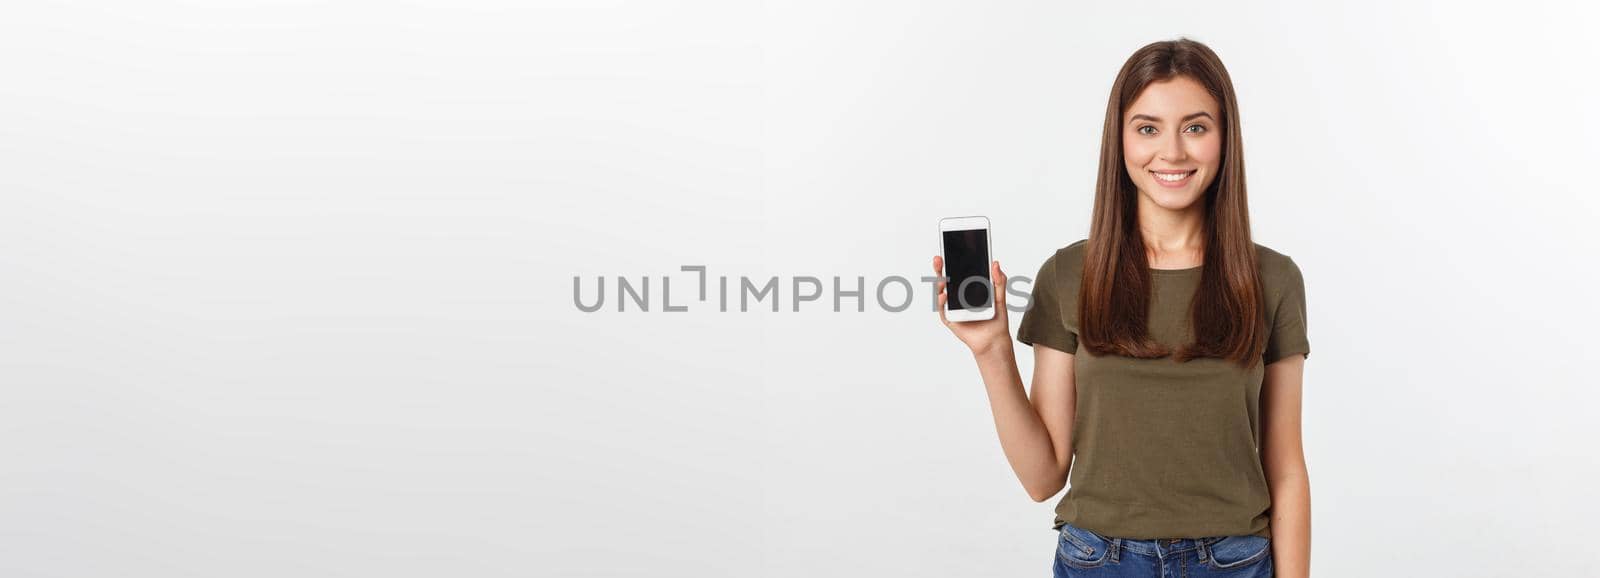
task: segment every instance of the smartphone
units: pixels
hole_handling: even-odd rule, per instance
[[[994,318],[994,289],[990,275],[991,248],[989,219],[981,216],[943,218],[939,223],[947,295],[946,318],[952,322],[988,320]]]

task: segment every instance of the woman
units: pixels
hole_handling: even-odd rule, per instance
[[[1198,42],[1182,39],[1143,46],[1122,67],[1109,97],[1090,236],[1059,249],[1040,268],[1016,339],[1033,347],[1035,359],[1031,400],[1022,386],[1009,334],[1004,291],[998,291],[995,319],[954,324],[944,319],[945,287],[938,285],[941,321],[972,350],[987,390],[1004,453],[1031,498],[1042,502],[1072,483],[1056,508],[1055,527],[1060,533],[1054,567],[1055,576],[1273,576],[1309,575],[1310,492],[1301,442],[1300,412],[1303,365],[1308,354],[1303,277],[1291,258],[1251,241],[1238,110],[1230,78],[1216,54]],[[991,281],[1004,288],[1006,276],[994,261]]]

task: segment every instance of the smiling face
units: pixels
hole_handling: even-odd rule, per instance
[[[1223,137],[1218,103],[1201,84],[1186,76],[1178,76],[1171,79],[1149,84],[1124,112],[1122,132],[1123,156],[1128,175],[1146,200],[1166,209],[1176,211],[1188,208],[1201,198],[1218,174],[1222,155]]]

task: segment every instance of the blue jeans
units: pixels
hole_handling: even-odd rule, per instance
[[[1273,574],[1270,538],[1250,535],[1176,539],[1144,540],[1107,537],[1086,529],[1067,524],[1061,528],[1053,571],[1054,578],[1102,577],[1107,578],[1199,578],[1203,577],[1270,578]]]

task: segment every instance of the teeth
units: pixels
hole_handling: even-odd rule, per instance
[[[1157,178],[1164,181],[1173,182],[1179,181],[1192,174],[1192,170],[1191,172],[1173,174],[1165,173],[1154,173]]]

